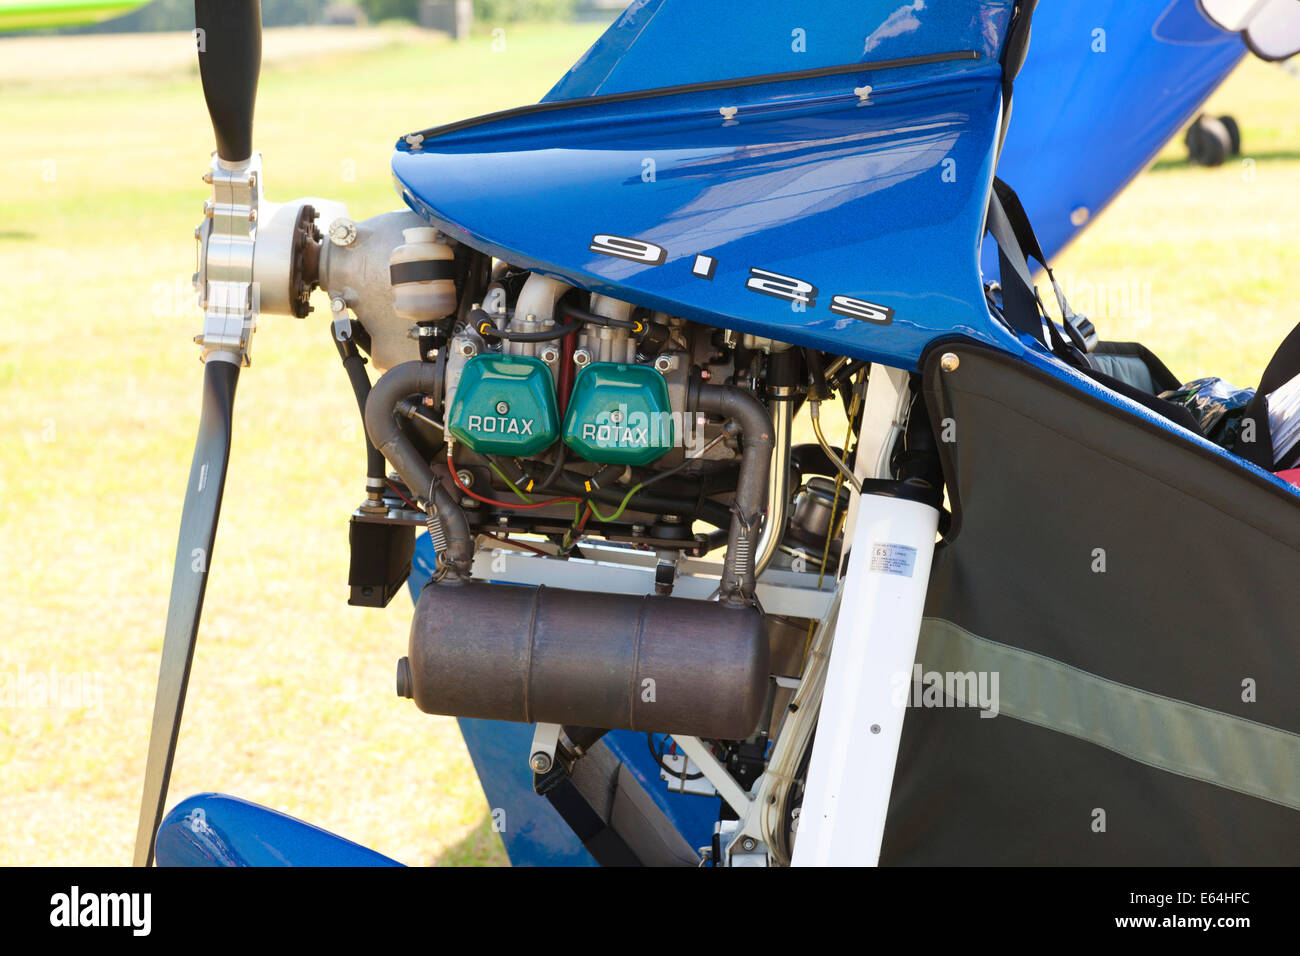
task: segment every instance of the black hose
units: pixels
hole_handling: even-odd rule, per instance
[[[420,495],[432,518],[441,525],[448,546],[438,558],[462,577],[468,577],[472,567],[474,547],[467,517],[457,501],[437,480],[431,468],[402,429],[395,416],[398,403],[414,394],[441,394],[443,384],[440,371],[435,364],[413,361],[396,366],[381,377],[372,388],[365,407],[365,426],[370,439],[401,477],[413,494]]]
[[[605,316],[582,309],[567,302],[558,303],[558,309],[562,315],[575,322],[600,326],[626,329],[638,334],[646,331],[646,323],[637,319],[623,319]]]
[[[521,332],[498,328],[488,314],[482,310],[471,312],[470,319],[476,331],[484,338],[499,339],[515,342],[539,342],[559,339],[578,329],[579,323],[575,321],[534,332]]]
[[[694,380],[688,400],[689,409],[733,420],[740,427],[742,436],[742,462],[733,504],[727,552],[720,584],[720,597],[727,603],[749,604],[753,602],[755,582],[755,548],[759,534],[760,520],[765,510],[771,457],[774,449],[774,428],[769,411],[751,391],[732,385],[707,385]]]
[[[371,384],[365,368],[365,359],[360,353],[354,341],[356,323],[352,323],[346,340],[332,334],[354,394],[361,415],[364,420],[366,403],[371,390]],[[386,467],[384,457],[375,447],[368,434],[364,436],[367,452],[367,467],[368,489],[378,491],[383,489],[386,478]]]

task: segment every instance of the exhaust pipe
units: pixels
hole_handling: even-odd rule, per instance
[[[758,726],[768,697],[769,649],[761,612],[753,607],[669,597],[605,594],[447,579],[425,588],[417,602],[408,653],[398,664],[398,692],[427,713],[463,717],[670,733],[733,740],[748,738]]]

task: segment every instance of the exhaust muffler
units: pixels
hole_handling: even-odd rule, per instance
[[[417,603],[407,657],[398,662],[398,692],[428,713],[463,717],[669,733],[733,740],[746,738],[757,728],[766,703],[769,681],[769,649],[762,613],[753,607],[662,596],[631,596],[447,579],[424,589]]]

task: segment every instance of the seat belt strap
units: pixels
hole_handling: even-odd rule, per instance
[[[1063,321],[1066,334],[1076,348],[1085,353],[1093,351],[1097,345],[1098,337],[1095,327],[1087,318],[1074,312],[1055,277],[1018,196],[1005,182],[995,176],[990,203],[996,200],[1001,206],[1012,233],[1026,261],[1031,255],[1043,266],[1049,278]],[[1024,278],[1033,286],[1026,267]],[[1052,326],[1052,322],[1048,318],[1047,325]],[[1003,242],[999,239],[1000,249]]]

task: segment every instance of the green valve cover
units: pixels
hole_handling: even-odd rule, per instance
[[[574,384],[563,426],[564,442],[585,460],[600,463],[645,465],[659,458],[674,446],[674,430],[667,386],[661,374],[648,366],[593,362],[580,372]]]
[[[558,411],[552,374],[546,364],[536,358],[479,354],[465,364],[447,424],[447,430],[457,440],[478,454],[529,457],[538,454],[553,444],[558,436]]]

